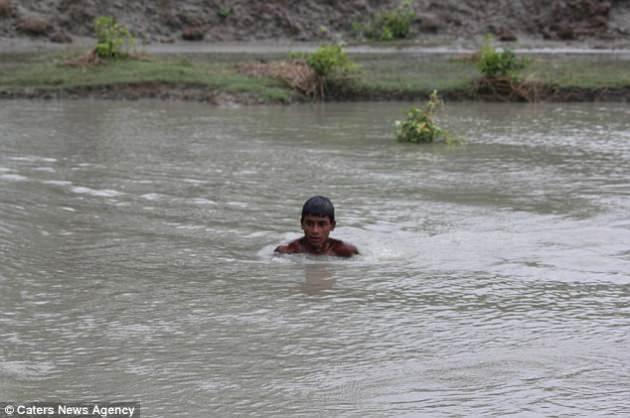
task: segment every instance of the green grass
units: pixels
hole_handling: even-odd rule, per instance
[[[287,101],[293,93],[279,82],[268,78],[253,78],[237,73],[233,61],[192,60],[181,56],[153,57],[146,60],[123,59],[111,61],[101,65],[78,67],[63,65],[68,56],[42,55],[40,56],[22,56],[5,59],[0,67],[0,87],[5,89],[22,88],[58,89],[87,86],[98,86],[145,82],[157,82],[202,86],[211,89],[237,93],[248,93],[272,100]]]
[[[592,57],[594,56],[578,57],[563,56],[555,57],[546,56],[532,59],[529,66],[520,73],[526,78],[562,87],[599,88],[614,88],[630,86],[630,61],[606,56]]]
[[[249,94],[270,101],[289,101],[296,94],[278,81],[268,78],[253,78],[238,73],[235,64],[263,60],[287,59],[287,54],[266,55],[254,54],[224,54],[168,55],[153,56],[145,60],[118,60],[103,65],[83,67],[70,67],[62,64],[69,56],[52,53],[0,55],[0,90],[16,90],[28,88],[49,89],[60,89],[87,86],[101,86],[145,82],[160,82],[176,85],[198,86],[220,91]],[[466,91],[481,76],[474,63],[444,55],[419,56],[391,53],[387,54],[354,54],[349,57],[362,67],[356,85],[360,92],[395,96],[425,95],[436,89],[441,93],[452,91]],[[530,58],[530,65],[518,74],[526,79],[560,87],[577,88],[607,88],[630,87],[630,61],[608,57],[576,56],[546,56]]]
[[[480,75],[471,63],[450,60],[447,56],[420,56],[387,54],[373,55],[362,54],[350,57],[362,67],[362,77],[359,83],[362,88],[370,90],[376,90],[386,92],[406,92],[411,93],[418,92],[429,93],[434,90],[443,91],[458,89],[465,89]]]

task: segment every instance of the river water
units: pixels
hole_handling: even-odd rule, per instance
[[[0,400],[140,400],[144,417],[271,416],[407,417],[424,416],[628,416],[630,405],[630,104],[448,104],[441,124],[467,141],[461,146],[397,144],[392,138],[392,124],[409,107],[409,103],[367,103],[231,108],[219,108],[193,103],[75,101],[57,102],[4,101],[0,113]],[[332,236],[357,244],[362,255],[350,260],[296,256],[272,256],[274,246],[299,236],[299,211],[304,200],[314,194],[328,195],[336,205],[338,225]]]

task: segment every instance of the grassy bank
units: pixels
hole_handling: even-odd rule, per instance
[[[15,55],[3,58],[0,67],[0,88],[6,95],[37,91],[44,95],[48,93],[79,92],[83,89],[87,92],[98,91],[98,88],[109,88],[143,85],[168,86],[175,88],[194,88],[211,92],[223,92],[233,94],[247,94],[265,101],[289,101],[293,93],[273,79],[255,79],[238,73],[231,61],[209,59],[200,61],[181,56],[146,57],[139,59],[114,60],[98,65],[71,66],[64,63],[77,54],[65,55],[57,55],[49,53],[41,55]]]
[[[307,100],[281,82],[268,77],[254,77],[240,74],[237,64],[286,59],[286,55],[227,54],[179,55],[163,55],[134,59],[118,60],[99,65],[71,66],[63,64],[77,54],[50,53],[0,55],[0,97],[97,97],[130,99],[148,97],[214,101],[221,96],[247,103],[285,103]],[[358,54],[350,56],[362,69],[351,86],[329,96],[329,99],[343,100],[360,99],[405,99],[412,100],[424,98],[435,88],[447,99],[480,99],[473,87],[480,74],[473,63],[464,57],[442,55],[416,56],[405,54]],[[547,93],[541,100],[630,100],[630,61],[610,56],[547,56],[531,57],[529,66],[520,72],[519,77],[545,85]]]

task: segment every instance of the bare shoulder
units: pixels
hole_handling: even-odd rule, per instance
[[[292,254],[299,253],[303,252],[302,246],[299,239],[297,239],[287,244],[278,246],[274,251],[274,252],[282,254]]]
[[[331,248],[335,256],[346,257],[351,257],[359,254],[357,247],[349,243],[344,242],[340,240],[332,240],[333,242]]]

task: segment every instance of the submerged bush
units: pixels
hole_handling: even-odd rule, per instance
[[[383,41],[387,41],[407,38],[410,32],[411,24],[415,18],[415,13],[412,8],[412,0],[404,0],[396,9],[381,12],[375,15],[368,24],[364,25],[357,23],[353,23],[353,30],[363,34],[368,38]]]
[[[479,58],[477,64],[478,68],[484,76],[492,78],[508,76],[514,76],[515,72],[525,68],[526,64],[525,60],[516,57],[515,53],[509,49],[501,50],[497,50],[492,43],[492,37],[488,34],[479,52]]]
[[[433,91],[424,107],[422,108],[413,107],[408,111],[406,120],[397,120],[395,123],[395,133],[397,141],[401,142],[422,143],[432,143],[441,140],[449,143],[453,141],[452,137],[435,123],[434,117],[437,111],[443,106],[443,102],[439,98],[436,91]]]
[[[106,59],[109,58],[119,58],[128,55],[127,51],[135,46],[135,39],[126,27],[116,22],[115,18],[108,16],[101,16],[96,18],[94,24],[97,40],[97,44],[95,48],[95,52],[98,57]]]

